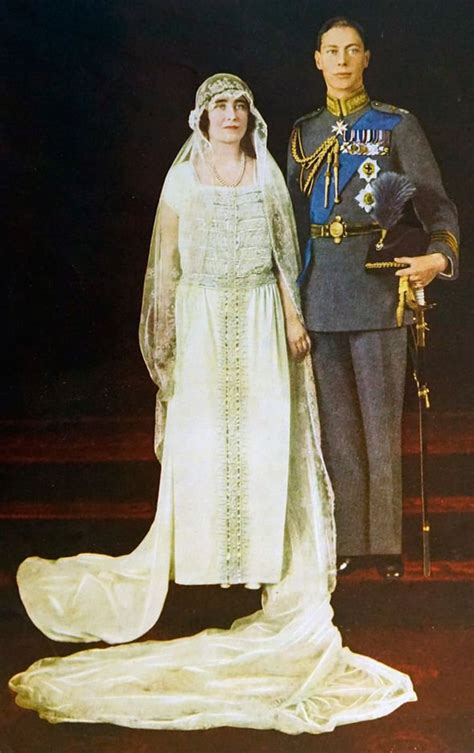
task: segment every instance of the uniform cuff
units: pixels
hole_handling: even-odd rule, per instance
[[[454,279],[457,275],[457,259],[456,255],[450,247],[442,241],[435,240],[430,242],[429,248],[427,254],[441,253],[446,259],[448,263],[448,267],[445,271],[438,273],[437,277],[441,279]]]

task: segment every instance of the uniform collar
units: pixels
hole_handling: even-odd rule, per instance
[[[346,117],[363,108],[371,101],[364,87],[363,87],[346,99],[338,99],[327,94],[326,101],[326,106],[329,112],[336,117]]]

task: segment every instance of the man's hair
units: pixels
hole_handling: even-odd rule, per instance
[[[322,36],[331,29],[335,27],[349,27],[354,29],[359,35],[364,45],[364,49],[368,49],[366,32],[362,25],[356,21],[344,16],[339,16],[328,19],[320,28],[317,36],[316,47],[317,51],[321,49]]]

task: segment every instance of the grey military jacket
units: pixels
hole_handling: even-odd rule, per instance
[[[396,317],[399,278],[393,274],[367,274],[364,265],[369,245],[374,242],[374,234],[345,237],[338,246],[331,237],[312,239],[312,262],[301,288],[305,318],[308,329],[315,331],[355,331],[393,328],[397,326]],[[380,171],[392,171],[406,175],[416,188],[412,206],[425,232],[448,231],[457,239],[459,235],[456,209],[443,188],[440,173],[429,144],[417,120],[412,114],[389,105],[372,102],[365,107],[343,118],[338,118],[324,108],[305,116],[297,121],[304,153],[309,154],[332,133],[332,127],[342,119],[349,129],[370,108],[401,116],[392,131],[388,154],[373,157]],[[347,223],[370,224],[373,220],[356,198],[367,185],[367,181],[356,171],[341,193],[341,202],[333,207],[327,223],[339,215]],[[290,149],[288,159],[288,185],[294,208],[300,245],[302,254],[310,234],[309,200],[299,187],[300,166],[295,162]],[[443,277],[453,279],[457,276],[458,266],[457,254],[449,244],[434,239],[429,246],[428,253],[441,252],[448,257],[450,265]],[[405,315],[405,324],[413,319],[408,311]]]

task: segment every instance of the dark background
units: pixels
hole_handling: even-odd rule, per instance
[[[140,356],[137,338],[142,283],[154,213],[164,174],[188,135],[187,118],[197,86],[209,74],[225,69],[246,78],[270,127],[270,149],[284,168],[287,139],[293,120],[324,102],[324,85],[312,62],[315,32],[326,18],[344,12],[366,25],[373,57],[365,82],[372,97],[414,111],[428,133],[448,191],[459,207],[464,251],[461,280],[454,283],[434,283],[428,296],[439,304],[431,315],[430,364],[435,409],[465,409],[472,406],[472,306],[470,298],[473,177],[472,88],[473,0],[381,0],[369,3],[365,0],[193,0],[22,0],[5,2],[4,30],[7,74],[4,92],[6,119],[1,143],[8,182],[2,266],[3,350],[5,357],[2,415],[8,418],[151,414],[154,390]]]

